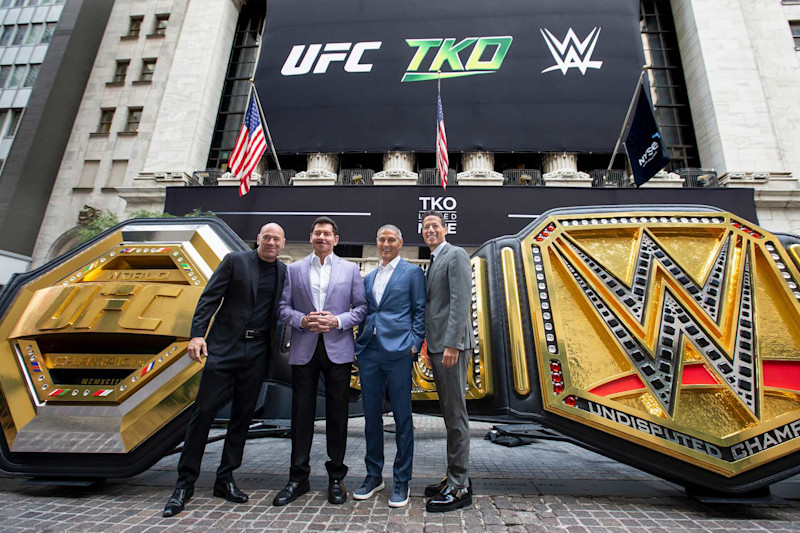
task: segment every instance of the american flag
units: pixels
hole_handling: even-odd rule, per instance
[[[441,98],[441,92],[439,86],[437,97],[437,117],[436,150],[436,158],[437,168],[441,181],[442,186],[446,191],[447,181],[447,177],[449,166],[449,162],[447,142]]]
[[[243,196],[249,192],[249,179],[255,167],[266,150],[267,145],[261,121],[256,102],[256,97],[254,93],[250,98],[248,107],[240,133],[228,162],[229,170],[240,180],[239,195]]]

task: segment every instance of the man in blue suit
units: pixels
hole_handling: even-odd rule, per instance
[[[377,232],[377,242],[381,263],[378,268],[365,277],[364,282],[368,306],[366,318],[360,327],[355,349],[361,384],[365,419],[366,454],[365,459],[367,476],[361,487],[352,494],[356,500],[365,500],[384,488],[382,473],[384,462],[382,414],[385,394],[387,389],[396,426],[397,452],[393,468],[394,489],[389,499],[389,507],[401,507],[408,504],[413,455],[413,426],[411,408],[411,386],[412,358],[421,348],[424,337],[424,320],[426,294],[424,273],[421,269],[402,260],[398,255],[403,243],[401,230],[392,225],[384,225]]]

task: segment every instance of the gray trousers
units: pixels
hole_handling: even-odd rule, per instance
[[[457,363],[448,369],[443,366],[443,353],[428,353],[429,359],[432,365],[434,378],[438,394],[440,407],[442,411],[447,433],[447,484],[456,488],[466,488],[468,484],[469,447],[470,443],[469,423],[465,400],[465,396],[467,384],[467,373],[469,352],[460,351]]]

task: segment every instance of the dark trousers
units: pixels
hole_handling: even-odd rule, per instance
[[[201,462],[210,428],[217,413],[224,403],[232,398],[231,417],[228,426],[220,465],[217,471],[217,484],[233,481],[232,472],[241,465],[244,446],[261,387],[266,375],[268,337],[248,340],[239,339],[225,355],[210,354],[205,364],[179,462],[177,488],[188,488],[193,486],[200,472]]]
[[[410,353],[398,359],[388,359],[381,351],[377,341],[374,336],[359,357],[358,363],[364,409],[366,449],[365,461],[368,476],[381,478],[384,464],[384,439],[382,415],[385,394],[388,390],[396,427],[395,437],[397,452],[394,462],[393,475],[394,482],[410,482],[412,474],[414,443],[411,404],[411,382],[412,362]]]
[[[291,481],[301,482],[307,479],[310,473],[310,454],[313,438],[318,384],[321,373],[324,380],[326,404],[326,432],[328,460],[325,465],[330,479],[343,479],[347,472],[347,467],[344,463],[346,445],[349,402],[348,396],[352,363],[335,364],[328,358],[322,334],[320,336],[313,357],[306,365],[292,365],[292,446],[290,476]]]

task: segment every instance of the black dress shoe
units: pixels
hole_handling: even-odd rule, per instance
[[[213,494],[214,496],[223,498],[234,503],[244,503],[248,501],[248,496],[240,490],[238,488],[233,481],[225,483],[216,482],[214,487]]]
[[[438,482],[427,486],[424,491],[424,496],[429,498],[437,495],[441,493],[447,486],[447,475]]]
[[[347,493],[346,489],[342,480],[331,479],[329,482],[328,492],[329,494],[329,502],[332,504],[342,504],[346,501],[347,497]]]
[[[186,501],[192,497],[194,488],[175,488],[163,511],[163,517],[171,517],[183,511]]]
[[[472,494],[469,488],[463,488],[459,489],[448,485],[442,493],[431,498],[426,504],[426,510],[429,512],[446,512],[458,509],[471,505],[472,501]]]
[[[442,493],[447,486],[447,475],[437,483],[426,486],[424,493],[424,496],[430,498]],[[468,478],[468,488],[471,494],[472,491],[471,478]]]
[[[300,496],[308,492],[310,489],[309,481],[306,479],[304,482],[290,481],[284,489],[280,491],[273,501],[273,506],[283,506],[289,504]]]

